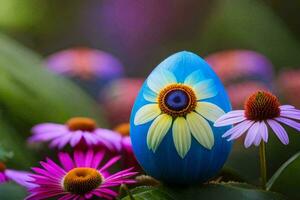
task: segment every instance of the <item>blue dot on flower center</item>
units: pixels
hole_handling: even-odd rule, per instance
[[[181,111],[185,109],[189,106],[190,100],[189,96],[185,91],[181,90],[173,90],[167,93],[165,98],[165,102],[164,102],[169,109],[176,111]]]

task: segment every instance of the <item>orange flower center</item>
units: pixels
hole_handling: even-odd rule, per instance
[[[197,99],[195,93],[192,88],[186,85],[182,84],[171,84],[161,90],[158,96],[158,103],[161,111],[173,117],[184,116],[189,113],[193,111],[196,107],[197,103]]]
[[[93,132],[97,127],[96,123],[93,119],[82,117],[74,117],[76,118],[72,118],[67,121],[66,124],[68,126],[69,130],[74,131],[80,130],[83,131]]]
[[[130,124],[128,123],[123,123],[121,124],[120,124],[114,128],[114,131],[117,132],[124,137],[127,136],[131,135],[130,134]]]
[[[6,165],[2,162],[0,162],[0,172],[4,172],[6,168]]]
[[[75,168],[73,169],[67,173],[63,180],[63,186],[64,190],[73,194],[77,194],[82,195],[87,193],[97,188],[103,183],[104,179],[104,178],[100,172],[93,168]]]
[[[280,103],[276,96],[268,92],[264,91],[258,91],[250,96],[246,102],[245,105],[245,114],[246,118],[250,120],[261,121],[263,120],[272,119],[280,116]]]

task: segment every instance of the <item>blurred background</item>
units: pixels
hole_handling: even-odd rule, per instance
[[[16,168],[27,168],[44,155],[46,150],[27,145],[25,141],[30,134],[30,128],[37,123],[46,122],[64,122],[71,116],[90,116],[95,118],[102,127],[113,128],[119,124],[128,122],[132,104],[143,81],[156,65],[169,55],[182,50],[192,51],[205,58],[220,77],[225,85],[235,109],[243,109],[243,102],[250,93],[260,89],[271,90],[280,97],[281,103],[289,103],[300,107],[300,31],[300,1],[266,0],[153,0],[87,0],[83,1],[35,0],[0,0],[0,144],[10,150],[14,151],[15,157],[10,161],[10,165]],[[245,149],[238,141],[226,167],[240,174],[243,179],[258,183],[258,163],[247,161],[257,159],[256,148]],[[274,137],[268,145],[269,174],[273,173],[283,162],[300,149],[300,136],[290,129],[291,144],[285,148]]]

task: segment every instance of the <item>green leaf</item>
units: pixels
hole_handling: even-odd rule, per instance
[[[260,183],[259,155],[258,148],[254,146],[246,149],[243,144],[244,138],[239,138],[241,139],[236,140],[229,158],[225,164],[225,168],[228,169],[241,178],[245,181],[252,184],[259,185]],[[273,175],[284,162],[299,151],[300,139],[300,135],[294,130],[286,126],[284,127],[287,131],[290,139],[289,145],[283,145],[279,140],[275,134],[269,129],[269,140],[266,146],[267,167],[268,179]]]
[[[267,185],[267,188],[273,191],[276,191],[284,194],[290,198],[291,199],[299,199],[300,197],[299,189],[300,175],[299,170],[300,172],[300,152],[299,152],[293,156],[282,165],[272,177],[269,181]]]
[[[13,152],[11,151],[6,151],[8,150],[4,148],[1,144],[0,142],[0,161],[7,161],[5,160],[9,159],[13,157]]]
[[[171,197],[168,193],[159,188],[153,187],[143,186],[132,189],[131,191],[130,191],[134,199],[135,200],[175,200],[175,199]],[[129,197],[131,196],[127,196],[123,198],[121,199],[123,200],[133,200]]]
[[[201,186],[181,187],[171,187],[163,186],[158,188],[152,187],[143,187],[135,188],[132,192],[133,196],[135,200],[150,200],[154,199],[169,200],[201,200],[205,199],[216,200],[222,199],[239,200],[251,200],[255,199],[264,200],[283,200],[287,198],[277,193],[260,190],[251,185],[240,183],[230,182],[232,183],[214,183],[206,184]],[[121,200],[131,200],[129,196],[126,197]]]
[[[28,168],[32,166],[32,164],[36,164],[37,160],[36,161],[37,158],[35,154],[32,150],[30,150],[26,144],[26,142],[22,136],[20,136],[16,130],[4,121],[0,115],[0,143],[2,147],[6,150],[13,152],[13,157],[10,159],[5,160],[5,162],[9,168],[26,169],[30,169]]]
[[[255,199],[264,200],[281,200],[286,199],[282,195],[271,192],[264,191],[256,188],[254,186],[242,183],[230,182],[228,183],[212,183],[204,185],[200,187],[195,186],[187,188],[172,188],[172,192],[173,196],[176,196],[176,199],[193,200],[211,199],[212,200],[224,199],[237,200],[251,200]]]
[[[78,87],[70,81],[65,79],[50,72],[43,66],[42,59],[32,51],[22,46],[5,36],[0,34],[0,102],[3,112],[8,112],[9,115],[15,118],[19,121],[32,125],[41,122],[51,121],[58,122],[64,122],[69,118],[75,116],[85,116],[95,118],[99,122],[103,122],[98,112],[99,109],[97,104]],[[101,123],[101,127],[106,125]]]
[[[27,194],[26,190],[20,186],[16,184],[12,183],[6,183],[4,184],[0,184],[0,199],[3,200],[20,200],[25,198]]]

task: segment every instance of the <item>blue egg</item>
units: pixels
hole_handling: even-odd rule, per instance
[[[133,148],[136,158],[147,174],[161,181],[174,184],[191,184],[197,182],[204,182],[215,176],[220,170],[227,159],[231,149],[232,143],[221,137],[230,127],[214,127],[213,124],[219,117],[231,110],[231,105],[223,85],[220,80],[211,68],[204,60],[194,53],[183,51],[172,55],[159,64],[151,73],[148,77],[140,90],[133,107],[130,122],[130,135],[132,142]]]

